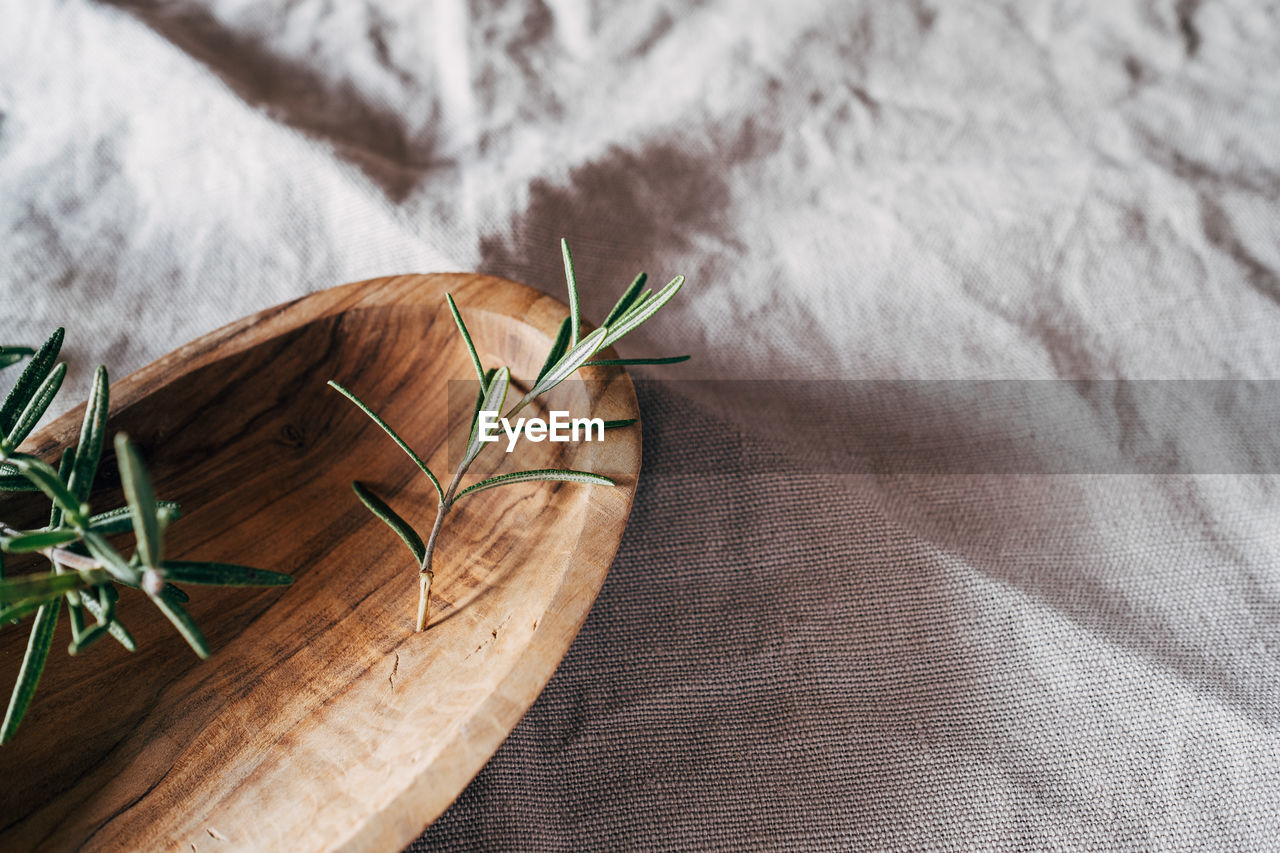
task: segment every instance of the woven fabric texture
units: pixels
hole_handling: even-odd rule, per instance
[[[692,363],[642,371],[646,469],[621,551],[586,625],[551,684],[485,769],[411,850],[942,849],[1274,849],[1280,830],[1280,488],[1271,464],[1225,472],[1180,465],[1183,425],[1116,394],[1080,393],[1081,434],[1139,472],[993,470],[1011,452],[1037,454],[1036,431],[972,450],[973,470],[860,469],[846,433],[908,436],[935,449],[999,429],[1000,421],[942,411],[891,385],[874,405],[826,380],[1265,379],[1280,376],[1280,12],[1274,3],[1134,0],[1100,3],[826,0],[589,0],[257,3],[234,0],[0,0],[0,341],[29,341],[58,323],[68,326],[69,405],[101,361],[119,376],[218,326],[258,309],[342,282],[400,272],[478,269],[562,293],[558,238],[574,246],[587,316],[598,320],[637,270],[690,282],[660,318],[628,339],[623,355],[693,353]],[[760,394],[726,392],[725,380],[791,380]],[[847,407],[847,429],[807,416]],[[1271,459],[1239,434],[1241,459]]]

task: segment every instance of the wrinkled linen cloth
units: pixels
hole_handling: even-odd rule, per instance
[[[201,334],[255,310],[335,284],[397,272],[480,269],[563,295],[558,238],[574,246],[586,316],[598,321],[636,271],[689,277],[681,296],[622,346],[624,356],[693,353],[688,365],[640,369],[646,466],[624,542],[589,619],[549,686],[479,776],[410,849],[1273,849],[1280,834],[1280,482],[1264,451],[1227,470],[1181,460],[1179,425],[1123,410],[1122,428],[1088,435],[1135,470],[983,466],[1038,445],[1035,429],[972,456],[960,470],[858,465],[848,437],[912,432],[962,444],[976,421],[931,408],[907,380],[1169,380],[1241,381],[1280,377],[1280,11],[1246,0],[1083,3],[680,0],[483,2],[114,2],[4,0],[0,39],[0,341],[28,342],[65,323],[75,403],[99,361],[121,376]],[[1135,431],[1163,448],[1165,467],[1147,469],[1131,450]],[[806,412],[847,405],[845,427],[813,427]],[[1120,394],[1086,399],[1086,412],[1125,408]],[[723,380],[781,380],[759,395]],[[870,404],[854,390],[865,380],[888,381]]]

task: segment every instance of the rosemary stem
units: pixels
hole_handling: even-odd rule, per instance
[[[429,571],[419,574],[419,598],[416,625],[416,629],[419,633],[424,630],[428,614],[433,573]]]
[[[61,547],[48,549],[43,552],[50,560],[63,566],[81,571],[101,568],[105,568],[101,561],[73,552]]]
[[[439,505],[436,518],[425,548],[424,554],[419,573],[419,598],[416,623],[416,631],[422,632],[425,628],[429,610],[431,592],[431,587],[434,575],[431,569],[433,555],[439,533],[448,510],[447,504],[442,501]]]
[[[35,553],[40,553],[56,565],[80,571],[84,571],[103,568],[103,564],[99,560],[71,551],[64,547],[58,546],[44,549]],[[22,532],[3,522],[0,522],[0,535],[11,536],[17,535]]]
[[[434,578],[432,564],[434,552],[445,517],[452,507],[457,490],[463,478],[474,461],[473,457],[460,465],[439,503],[436,517],[424,549],[424,555],[419,568],[419,598],[416,625],[416,632],[424,631],[429,614],[432,583]],[[511,417],[530,403],[534,398],[530,390],[507,413],[504,417]]]
[[[526,395],[509,409],[507,413],[502,417],[509,419],[514,416],[531,402],[533,398],[532,396]]]
[[[471,463],[463,463],[457,470],[448,488],[439,504],[436,518],[426,544],[419,572],[420,577],[419,598],[416,625],[416,632],[424,631],[429,612],[432,582],[435,574],[431,570],[433,556],[437,541],[444,519],[451,507],[457,488]]]

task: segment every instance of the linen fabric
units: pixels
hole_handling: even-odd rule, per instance
[[[1001,425],[937,409],[908,391],[910,380],[1270,380],[1280,375],[1280,11],[1274,3],[1125,0],[1110,3],[655,0],[172,2],[2,0],[0,39],[0,343],[37,343],[54,325],[67,325],[68,406],[82,398],[98,362],[119,376],[234,318],[327,286],[392,273],[479,269],[564,295],[558,238],[574,247],[586,316],[599,322],[635,272],[689,277],[684,292],[621,346],[626,356],[692,354],[689,364],[640,370],[646,468],[623,545],[586,625],[546,690],[476,780],[410,850],[961,849],[1274,849],[1280,834],[1280,481],[1268,463],[1211,471],[1180,456],[1185,425],[1125,405],[1124,395],[1079,397],[1084,435],[1136,471],[994,469],[1011,450],[1036,456],[1043,435],[1004,436],[964,471],[864,467],[843,441],[871,433],[964,444]],[[877,405],[853,404],[853,388],[865,380],[894,380]],[[806,413],[845,406],[847,426],[817,428]],[[1244,460],[1269,459],[1258,431],[1237,435]],[[756,396],[721,380],[787,380]],[[1134,450],[1134,435],[1163,447],[1162,468]]]

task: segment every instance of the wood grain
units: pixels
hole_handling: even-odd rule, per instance
[[[431,487],[390,440],[324,383],[331,377],[356,391],[404,435],[443,479],[452,469],[444,414],[452,380],[475,379],[444,302],[445,291],[454,293],[486,364],[507,364],[528,383],[567,311],[561,302],[516,283],[475,275],[402,276],[340,286],[238,321],[194,342],[113,385],[111,431],[128,430],[150,466],[160,497],[181,501],[185,516],[170,528],[166,556],[238,562],[288,572],[295,584],[279,591],[192,589],[191,611],[215,650],[214,658],[201,664],[149,603],[125,590],[121,619],[134,631],[140,650],[131,655],[108,641],[73,659],[63,618],[37,697],[15,742],[0,749],[0,850],[398,850],[414,838],[463,790],[544,687],[588,613],[622,537],[640,465],[639,426],[610,431],[605,442],[582,443],[571,448],[573,466],[612,476],[615,488],[541,482],[494,489],[468,498],[448,517],[437,554],[432,626],[425,633],[412,633],[417,578],[409,551],[356,501],[349,482],[359,477],[425,531],[435,514]],[[607,418],[639,417],[632,385],[623,370],[586,370],[586,382],[565,382],[554,407]],[[486,450],[494,470],[565,465],[566,444],[526,444],[511,460],[501,450]],[[71,411],[27,442],[48,459],[76,438],[81,410]],[[0,629],[0,684],[13,683],[28,631]],[[42,503],[28,494],[0,499],[0,517],[12,522],[36,521]],[[92,499],[96,511],[120,503],[112,458]],[[488,474],[479,461],[466,483]],[[468,386],[452,383],[456,403]]]

